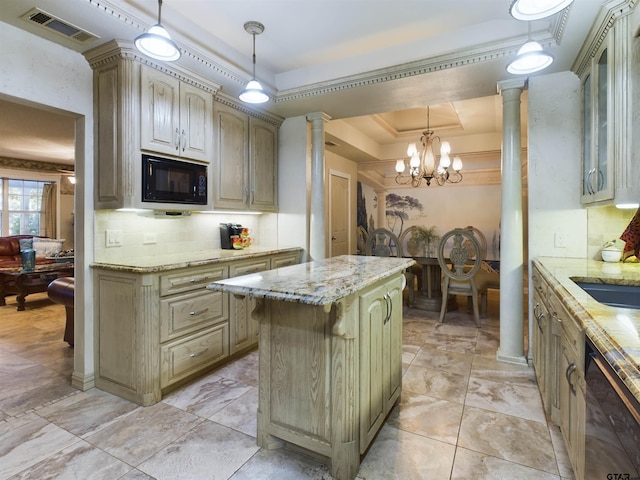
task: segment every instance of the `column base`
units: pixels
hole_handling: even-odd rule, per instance
[[[519,365],[523,365],[528,366],[529,364],[525,356],[513,356],[501,354],[499,349],[496,355],[496,359],[501,362]]]

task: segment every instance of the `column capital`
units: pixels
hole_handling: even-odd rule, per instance
[[[499,94],[502,94],[505,90],[518,89],[522,90],[526,87],[527,83],[527,79],[525,78],[523,79],[514,79],[504,80],[497,82],[497,90]]]
[[[323,112],[311,112],[313,113],[308,113],[306,116],[306,120],[310,122],[312,122],[316,120],[324,120],[322,121],[327,122],[332,119],[329,115]]]

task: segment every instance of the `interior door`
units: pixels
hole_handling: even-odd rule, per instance
[[[329,245],[329,257],[349,254],[349,199],[350,195],[349,176],[339,172],[331,171],[329,180],[330,224],[330,229],[331,235]]]

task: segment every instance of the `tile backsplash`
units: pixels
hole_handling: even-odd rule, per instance
[[[190,216],[178,217],[154,216],[151,211],[138,212],[107,210],[95,211],[94,224],[94,258],[95,262],[118,263],[126,263],[131,259],[142,259],[172,255],[182,252],[191,252],[195,254],[220,248],[219,223],[238,223],[249,228],[254,246],[261,248],[277,248],[277,214],[265,214],[259,215],[194,213]],[[107,247],[107,231],[120,238],[120,245]]]
[[[619,238],[635,214],[635,210],[629,209],[619,209],[613,206],[607,206],[605,207],[591,207],[587,209],[588,233],[588,257],[592,259],[601,260],[600,251],[605,242],[616,239],[621,248],[625,245]]]

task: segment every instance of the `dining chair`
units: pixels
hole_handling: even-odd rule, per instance
[[[447,308],[449,295],[461,295],[471,298],[476,326],[480,327],[479,299],[482,303],[482,313],[486,315],[487,293],[486,279],[477,275],[481,268],[482,258],[481,244],[469,230],[458,228],[445,233],[441,238],[437,258],[443,273],[442,284],[442,305],[439,320],[442,324]]]
[[[482,263],[481,268],[478,273],[483,279],[489,289],[500,289],[500,274],[497,272],[486,263],[487,247],[487,243],[486,238],[483,232],[474,226],[467,226],[466,229],[474,234],[479,241],[481,247],[482,257],[481,255]]]
[[[397,236],[391,231],[384,228],[376,228],[368,235],[365,248],[366,255],[369,255],[385,257],[403,257],[403,253],[402,248]]]
[[[398,238],[403,254],[409,257],[419,257],[424,256],[425,247],[421,241],[414,239],[414,234],[417,230],[418,226],[410,226],[402,232]],[[410,305],[412,305],[415,292],[422,290],[423,274],[422,265],[414,265],[408,268],[408,272],[414,276],[412,278],[411,275],[406,276],[408,281],[413,280],[410,284],[410,288],[413,287],[409,292],[410,298]]]
[[[391,257],[404,257],[402,246],[397,236],[392,232],[384,228],[377,228],[370,233],[367,238],[365,250],[366,255],[372,256]],[[413,287],[415,283],[415,276],[410,267],[405,270],[405,278],[408,291],[407,300],[409,306],[413,305],[414,297],[414,291]]]

